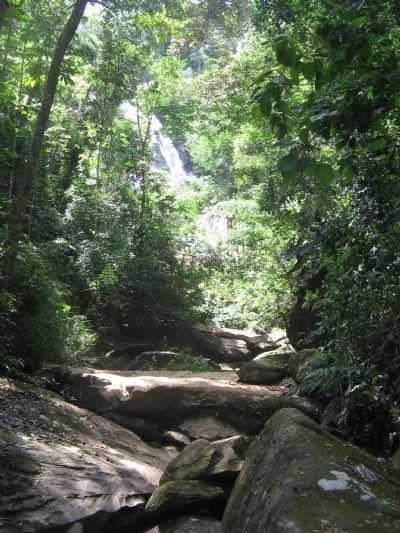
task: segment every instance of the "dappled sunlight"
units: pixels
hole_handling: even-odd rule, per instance
[[[168,532],[219,533],[400,532],[400,178],[400,0],[269,0],[0,0],[0,533],[164,533]]]
[[[82,378],[92,378],[94,375],[99,380],[97,385],[94,381],[93,385],[100,388],[103,392],[104,396],[112,398],[117,397],[122,401],[129,401],[133,392],[138,391],[146,392],[155,387],[177,388],[182,387],[197,387],[211,389],[220,389],[236,391],[247,391],[251,390],[263,395],[269,395],[276,389],[273,387],[268,388],[264,386],[250,385],[237,382],[237,375],[231,372],[210,374],[208,372],[207,377],[202,377],[200,373],[190,375],[188,372],[163,372],[133,373],[124,372],[125,376],[118,373],[97,370],[82,373]]]

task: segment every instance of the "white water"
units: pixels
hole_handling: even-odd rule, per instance
[[[166,179],[165,185],[175,190],[179,198],[179,190],[185,189],[184,196],[187,196],[188,192],[185,186],[195,182],[199,182],[199,178],[185,170],[183,161],[177,149],[170,138],[162,132],[162,124],[155,116],[151,116],[150,134],[153,156],[151,167],[152,172],[163,173]],[[212,247],[217,247],[220,243],[225,242],[228,238],[227,218],[224,213],[214,207],[210,207],[204,210],[198,221],[197,236],[207,244]],[[148,127],[148,118],[143,116],[136,106],[126,101],[121,106],[121,110],[124,118],[131,121],[137,125],[138,119],[144,133]]]
[[[169,137],[162,132],[162,124],[154,115],[149,119],[145,118],[140,111],[138,111],[136,106],[128,102],[124,102],[121,106],[121,109],[125,118],[133,122],[137,123],[138,117],[144,131],[148,126],[148,120],[151,120],[150,129],[150,136],[153,154],[153,159],[151,169],[154,172],[164,172],[168,175],[166,185],[177,189],[196,178],[185,171],[184,164],[178,151]]]

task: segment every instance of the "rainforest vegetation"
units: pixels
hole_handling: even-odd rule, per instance
[[[364,442],[377,418],[384,432],[395,432],[400,414],[400,4],[394,0],[53,0],[0,0],[0,367],[11,375],[37,370],[43,363],[94,364],[100,348],[110,337],[166,337],[171,329],[211,320],[226,327],[287,327],[298,347],[319,347],[326,364],[310,372],[304,391],[330,404],[334,423]],[[154,161],[154,121],[160,121],[164,138],[177,148],[187,179],[178,181]]]

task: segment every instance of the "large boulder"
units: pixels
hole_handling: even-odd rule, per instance
[[[220,362],[229,363],[238,363],[251,360],[253,356],[247,344],[244,340],[230,339],[222,338],[220,339],[223,350],[221,354],[218,358]]]
[[[190,347],[194,352],[205,355],[219,363],[240,363],[250,361],[256,355],[264,351],[269,351],[288,346],[288,341],[285,330],[276,328],[262,334],[249,330],[240,330],[200,325],[196,327],[182,327],[169,333],[169,339],[173,344]]]
[[[259,333],[252,330],[240,330],[228,328],[215,328],[210,331],[215,336],[227,339],[241,340],[245,342],[253,354],[277,349],[288,344],[288,341],[285,330],[277,328],[272,328],[269,332]]]
[[[166,482],[155,491],[147,503],[145,510],[149,517],[157,521],[174,516],[194,512],[205,512],[213,514],[220,514],[226,500],[226,496],[225,491],[221,487],[201,481],[193,481],[181,480]]]
[[[291,352],[282,352],[280,353],[263,354],[252,361],[241,366],[239,373],[239,378],[241,382],[247,383],[271,385],[277,383],[286,377],[290,377],[289,367],[291,355]]]
[[[308,372],[315,369],[325,365],[326,367],[326,363],[321,354],[317,349],[311,348],[294,352],[290,357],[289,368],[290,375],[297,381],[301,381]]]
[[[186,516],[164,522],[160,525],[148,531],[147,533],[222,533],[221,522],[220,522],[213,518],[199,515],[200,516]]]
[[[255,440],[249,450],[241,472],[235,484],[224,515],[223,528],[224,533],[266,533],[302,533],[319,532],[352,533],[358,531],[368,533],[400,531],[400,511],[399,502],[400,474],[389,470],[368,454],[323,432],[317,424],[296,409],[283,409],[275,414],[267,423],[264,430]]]
[[[56,395],[31,386],[0,378],[0,403],[2,408],[0,415],[0,533],[32,533],[46,529],[75,524],[75,531],[91,520],[94,531],[100,532],[108,517],[123,508],[128,509],[131,516],[144,512],[145,503],[158,485],[161,476],[167,465],[177,454],[173,448],[153,448],[129,431],[101,417],[63,401]]]
[[[234,425],[223,419],[216,416],[200,416],[186,418],[179,426],[179,430],[185,435],[189,436],[191,440],[205,439],[209,441],[214,441],[231,437],[237,435],[238,431]]]
[[[242,467],[245,451],[250,443],[250,439],[240,436],[236,436],[211,443],[203,438],[193,442],[184,448],[184,450],[169,464],[160,481],[160,484],[170,481],[177,480],[201,480],[223,482],[232,482],[238,475]]]
[[[118,420],[121,424],[137,417],[155,422],[167,430],[176,430],[185,434],[182,425],[187,419],[198,420],[206,418],[210,421],[213,419],[228,424],[235,430],[235,434],[257,434],[271,415],[283,407],[297,407],[307,413],[316,416],[315,408],[305,399],[295,396],[283,396],[279,387],[263,387],[244,385],[237,382],[237,374],[228,372],[202,373],[195,374],[188,372],[114,372],[84,368],[60,367],[54,370],[56,378],[65,386],[81,405],[107,417],[118,415]]]
[[[246,361],[251,360],[252,354],[246,342],[240,339],[226,338],[219,337],[213,334],[213,332],[206,329],[194,327],[186,329],[180,331],[178,335],[174,337],[175,341],[178,345],[188,346],[195,352],[206,355],[218,363],[226,363]]]
[[[170,332],[169,340],[174,344],[190,347],[193,351],[207,356],[219,362],[225,351],[223,344],[220,339],[211,334],[207,331],[196,327],[191,327],[187,326]]]
[[[297,351],[285,349],[280,349],[270,352],[263,353],[259,355],[251,361],[241,366],[238,373],[240,381],[244,383],[271,385],[278,383],[284,378],[291,377],[301,384],[309,372],[322,366],[326,366],[326,361],[316,349],[308,349]]]
[[[141,342],[137,342],[135,343],[125,344],[113,348],[106,353],[101,364],[103,368],[120,370],[128,369],[133,360],[139,355],[144,352],[157,350],[157,346],[151,343]]]
[[[200,356],[196,356],[168,351],[148,351],[142,353],[130,361],[130,363],[122,370],[142,370],[146,371],[157,370],[167,370],[174,371],[185,370],[195,372],[208,372],[219,371],[220,369],[218,364],[210,359]]]

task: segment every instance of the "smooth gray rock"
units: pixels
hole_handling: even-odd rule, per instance
[[[233,339],[227,338],[221,338],[220,340],[222,344],[224,352],[221,356],[219,361],[227,363],[234,362],[239,362],[248,361],[252,359],[252,354],[247,344],[244,340]]]
[[[291,377],[295,379],[298,383],[302,382],[309,371],[327,364],[316,349],[307,349],[299,351],[289,350],[285,347],[273,351],[260,354],[251,361],[241,366],[238,373],[240,381],[244,383],[271,385],[278,383],[284,378]]]
[[[201,421],[217,421],[221,429],[228,427],[230,431],[210,438],[214,440],[239,434],[254,435],[260,431],[269,417],[282,407],[296,407],[312,416],[317,416],[318,412],[308,400],[297,396],[283,396],[279,388],[270,388],[238,383],[236,374],[227,372],[217,373],[163,372],[128,372],[106,371],[84,368],[59,367],[55,370],[57,379],[66,387],[82,406],[93,410],[107,417],[118,415],[120,423],[129,418],[141,418],[164,424],[168,430],[176,430],[185,434],[193,439],[200,438],[206,435],[197,435],[185,430],[184,425]],[[203,424],[204,431],[208,426]]]
[[[181,480],[166,482],[155,491],[147,503],[145,510],[148,515],[152,517],[156,517],[161,520],[176,515],[187,514],[192,512],[207,511],[213,511],[218,508],[222,508],[223,503],[226,499],[225,492],[221,487],[201,481],[191,481]]]
[[[253,355],[265,351],[265,352],[281,348],[287,346],[289,342],[287,338],[285,330],[277,328],[274,328],[267,332],[259,333],[252,330],[240,330],[228,328],[215,328],[210,330],[211,334],[218,337],[228,339],[241,340],[245,342]]]
[[[205,439],[209,441],[214,441],[231,437],[238,434],[237,428],[233,425],[217,417],[210,416],[200,417],[194,418],[187,418],[179,427],[180,431],[189,436],[191,440]]]
[[[291,352],[280,352],[282,353],[263,354],[252,361],[243,365],[239,371],[239,378],[241,382],[246,383],[271,385],[277,383],[286,377],[290,376],[289,364],[290,365]]]
[[[163,433],[161,437],[165,440],[163,441],[170,443],[179,447],[183,447],[187,446],[191,442],[189,438],[185,435],[179,432],[170,430]]]
[[[181,331],[176,340],[178,344],[184,345],[190,347],[193,351],[207,356],[219,363],[246,361],[251,360],[252,354],[246,342],[240,339],[224,338],[214,335],[213,332],[206,329],[196,327]]]
[[[223,533],[301,533],[320,532],[351,533],[359,531],[363,533],[392,533],[400,530],[400,508],[399,504],[400,478],[399,473],[384,466],[368,454],[323,432],[317,424],[296,409],[283,409],[275,414],[267,423],[262,433],[256,438],[248,451],[243,467],[231,494],[223,517]]]
[[[148,496],[154,491],[164,470],[177,453],[169,449],[153,448],[129,431],[95,414],[67,403],[54,394],[9,380],[0,378],[0,403],[2,407],[0,416],[0,533],[33,533],[44,529],[72,525],[76,528],[87,520],[102,513],[111,514],[124,507],[133,511],[143,509]]]
[[[169,464],[160,481],[160,484],[170,481],[183,480],[201,480],[221,482],[233,482],[240,472],[243,462],[245,451],[250,442],[250,439],[239,436],[229,438],[214,442],[210,442],[204,439],[201,439],[191,443]]]

